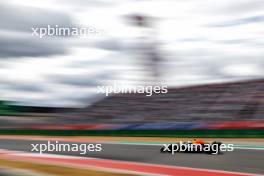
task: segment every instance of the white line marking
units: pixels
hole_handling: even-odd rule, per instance
[[[4,150],[0,149],[0,153],[2,151],[8,154],[20,156],[31,156],[35,157],[60,158],[79,159],[90,160],[94,159],[103,161],[120,162],[130,164],[136,164],[150,166],[162,167],[167,168],[178,169],[182,169],[196,171],[212,172],[216,173],[237,174],[248,176],[262,176],[260,175],[248,173],[236,172],[228,171],[216,170],[212,169],[194,168],[181,166],[177,166],[158,164],[154,164],[138,162],[128,161],[120,161],[116,160],[106,159],[91,157],[82,157],[65,155],[51,154],[34,154],[27,152],[18,151]],[[139,174],[146,174],[150,175],[147,173],[134,171],[130,171],[123,169],[117,169],[107,168],[108,169],[106,170],[111,170],[121,172],[119,171],[124,171],[125,173],[132,172]],[[90,166],[90,167],[102,169],[106,169],[106,168],[105,168],[98,166]],[[88,166],[90,165],[85,165]]]

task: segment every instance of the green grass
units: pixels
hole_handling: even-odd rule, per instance
[[[120,136],[143,137],[189,137],[194,138],[192,137],[203,138],[258,138],[264,138],[264,130],[0,130],[0,135],[29,135],[64,136]]]

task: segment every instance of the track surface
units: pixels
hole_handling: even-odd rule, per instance
[[[236,149],[232,152],[227,152],[223,154],[219,155],[212,155],[200,153],[177,153],[173,155],[169,154],[162,154],[159,152],[161,147],[159,146],[143,145],[107,144],[102,144],[102,152],[90,152],[85,155],[81,155],[76,152],[51,152],[53,153],[67,155],[81,156],[85,157],[86,156],[100,158],[117,160],[126,161],[131,161],[147,163],[170,165],[190,167],[196,168],[211,169],[238,172],[242,172],[258,174],[264,174],[264,169],[263,165],[264,159],[264,150],[256,150]],[[47,143],[47,141],[39,141],[33,140],[31,141],[21,140],[1,139],[0,144],[0,149],[4,149],[29,152],[31,151],[31,144],[38,144]],[[70,143],[68,142],[59,142],[62,143]]]

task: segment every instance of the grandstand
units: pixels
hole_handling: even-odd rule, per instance
[[[147,97],[141,94],[119,94],[108,97],[80,111],[76,115],[80,115],[90,122],[103,123],[131,123],[152,122],[199,121],[216,121],[259,120],[263,120],[264,110],[264,80],[251,80],[238,82],[214,84],[181,88],[170,88],[167,94],[154,94],[150,97]]]
[[[152,128],[171,124],[173,126],[178,123],[177,128],[185,127],[184,123],[188,122],[187,126],[194,124],[209,122],[207,123],[215,122],[212,126],[219,128],[213,125],[234,127],[234,122],[238,122],[239,128],[247,126],[251,128],[252,124],[246,123],[252,120],[254,128],[263,128],[264,112],[264,80],[252,80],[247,81],[228,83],[224,83],[178,88],[169,88],[167,94],[154,94],[151,96],[146,96],[142,94],[116,94],[104,98],[90,106],[83,108],[55,108],[27,107],[29,108],[15,106],[16,110],[23,110],[19,116],[1,116],[0,121],[0,128],[19,129],[25,129],[29,128],[40,129],[76,129],[113,128],[123,128],[128,128],[126,125],[136,125],[135,127],[130,126],[129,128],[138,128],[137,125],[143,125],[147,128]],[[15,108],[11,106],[8,108]],[[99,125],[98,127],[93,125]]]

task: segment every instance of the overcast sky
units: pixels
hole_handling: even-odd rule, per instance
[[[138,43],[149,43],[141,38],[153,35],[157,44],[159,53],[162,59],[161,66],[163,68],[161,78],[166,85],[173,86],[184,86],[198,84],[259,78],[264,78],[264,0],[258,0],[161,0],[37,0],[12,0],[6,1],[0,0],[0,99],[21,102],[27,105],[50,106],[77,106],[89,104],[94,100],[97,85],[103,85],[121,81],[130,84],[140,84],[147,77],[141,62],[143,57]],[[95,35],[75,37],[58,37],[40,38],[31,35],[33,27],[44,27],[48,25],[58,25],[64,27],[71,27],[90,26],[100,31],[100,35]],[[133,14],[144,14],[154,19],[154,29],[139,29],[128,22],[126,16]]]

